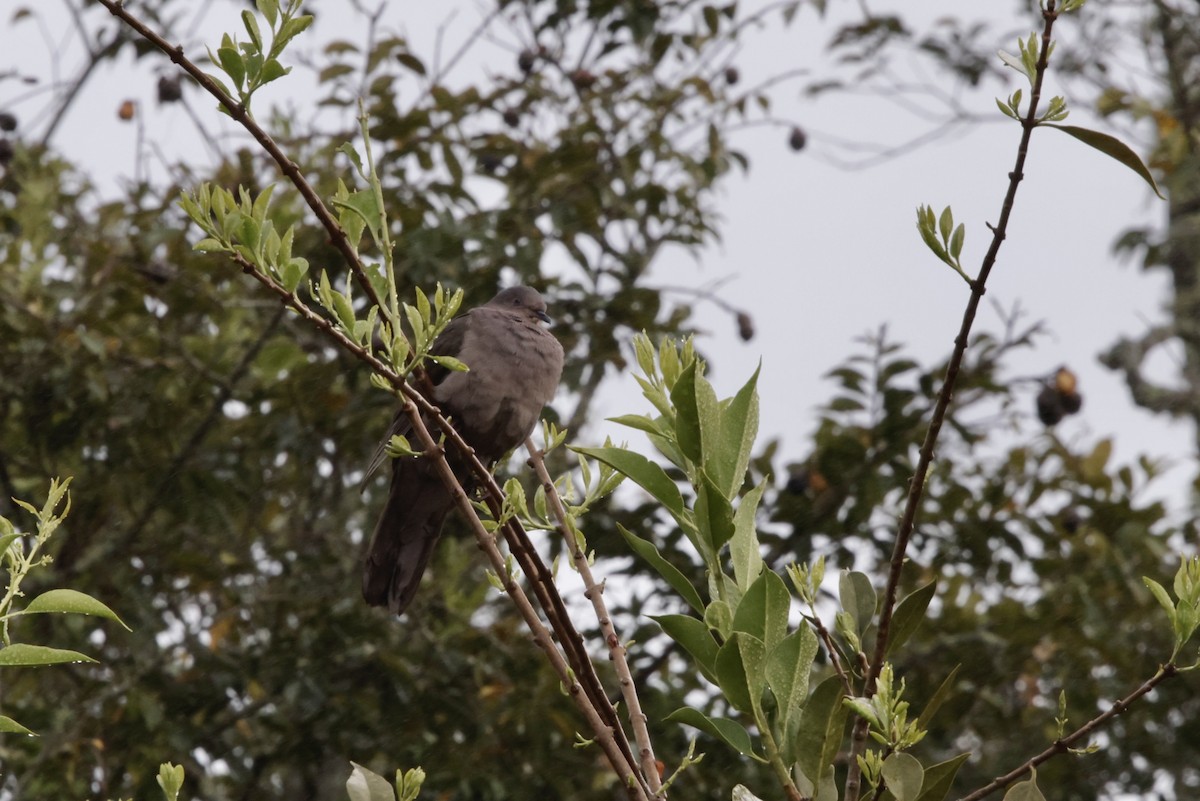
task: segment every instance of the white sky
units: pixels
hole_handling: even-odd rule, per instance
[[[921,129],[913,119],[877,96],[834,94],[813,102],[786,85],[774,93],[778,115],[798,120],[811,133],[809,149],[797,154],[786,147],[786,128],[751,128],[735,134],[734,145],[750,155],[751,173],[728,179],[720,196],[723,241],[695,258],[678,252],[664,256],[649,284],[695,286],[726,278],[721,297],[753,314],[758,334],[750,343],[741,343],[730,315],[705,304],[697,310],[711,375],[722,395],[731,394],[763,359],[761,436],[781,436],[786,457],[798,460],[816,420],[815,409],[834,389],[820,377],[851,352],[853,339],[887,322],[892,337],[924,363],[948,356],[968,294],[964,283],[925,249],[914,228],[916,205],[951,206],[968,230],[963,262],[974,273],[989,240],[985,221],[996,221],[1020,132],[1015,123],[985,124],[869,169],[848,172],[829,165],[830,137],[897,144]],[[1085,399],[1083,412],[1059,425],[1060,436],[1081,446],[1111,434],[1120,460],[1142,453],[1174,459],[1182,465],[1161,488],[1177,511],[1188,503],[1185,487],[1193,470],[1192,429],[1135,409],[1118,377],[1097,363],[1096,356],[1120,335],[1137,335],[1160,318],[1167,287],[1165,276],[1114,262],[1110,245],[1126,226],[1163,221],[1167,210],[1132,172],[1056,131],[1037,131],[1006,242],[989,286],[988,299],[1010,308],[1018,300],[1031,321],[1045,320],[1053,336],[1011,363],[1013,375],[1042,374],[1064,363],[1077,372]],[[137,126],[117,121],[116,109],[127,97],[139,101],[148,139],[168,155],[185,152],[206,159],[192,121],[179,105],[158,107],[154,101],[156,77],[172,69],[165,59],[147,58],[136,64],[127,56],[96,71],[51,143],[98,178],[102,191],[134,175]],[[6,23],[20,3],[7,0],[0,7],[0,75],[16,68],[23,76],[70,78],[85,59],[62,2],[35,3],[42,22]],[[795,66],[820,67],[828,32],[806,8],[794,27],[751,32],[736,60],[744,86]],[[405,31],[417,52],[426,57],[451,4],[392,2],[383,24]],[[18,114],[24,136],[41,135],[49,102],[41,90],[10,80],[0,82],[0,107]],[[195,4],[208,12],[189,52],[199,54],[199,42],[215,43],[222,30],[241,30],[234,3]],[[597,417],[647,410],[627,383],[607,389]],[[976,13],[960,2],[928,0],[920,4],[893,4],[909,19]],[[475,4],[459,3],[460,11],[446,28],[444,52],[452,52],[480,19]],[[205,126],[219,137],[236,133],[233,126],[193,93],[189,96]],[[1017,89],[1019,77],[1010,71],[1010,85],[1001,91],[994,83],[967,102],[981,114],[994,114],[993,97]],[[274,102],[291,90],[302,104],[307,79],[298,68],[296,81],[259,99]],[[999,318],[986,301],[976,327],[998,331]],[[635,439],[637,433],[600,425],[588,435]],[[312,32],[320,40],[328,39],[335,14],[326,13]],[[336,23],[348,27],[339,35],[361,41],[353,15],[347,13]],[[101,8],[88,7],[85,25],[113,24]],[[477,62],[463,62],[461,79],[497,54],[480,50]],[[1070,122],[1103,128],[1078,107]],[[1035,20],[1009,20],[1014,31],[1032,30]]]

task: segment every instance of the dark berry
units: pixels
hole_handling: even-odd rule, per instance
[[[1045,386],[1039,393],[1036,400],[1037,417],[1045,426],[1052,426],[1060,422],[1064,414],[1059,394],[1053,387]]]
[[[753,319],[748,313],[741,311],[737,315],[737,323],[739,335],[743,341],[750,341],[755,336],[755,331]]]
[[[157,97],[160,104],[172,103],[177,102],[182,98],[182,86],[179,76],[175,75],[167,76],[165,75],[160,77],[157,86]]]
[[[1059,398],[1060,405],[1064,413],[1069,415],[1078,413],[1082,405],[1082,396],[1077,392],[1060,393]]]
[[[789,136],[788,143],[790,148],[795,151],[800,151],[806,146],[807,140],[807,135],[800,127],[793,127]]]
[[[593,73],[585,69],[580,69],[572,72],[569,77],[572,82],[577,89],[584,90],[589,88],[594,85],[597,79]]]

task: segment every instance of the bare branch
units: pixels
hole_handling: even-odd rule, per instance
[[[560,532],[567,544],[573,561],[584,583],[585,595],[591,602],[601,629],[602,635],[617,674],[637,744],[642,771],[652,791],[658,793],[661,783],[649,734],[646,715],[641,708],[637,690],[626,657],[627,650],[617,634],[603,597],[604,585],[595,580],[587,557],[580,545],[573,524],[569,521],[561,499],[544,462],[542,452],[529,437],[524,444],[530,455],[529,464],[535,469],[558,524]]]

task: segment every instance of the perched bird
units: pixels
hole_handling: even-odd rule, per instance
[[[455,357],[469,366],[467,372],[455,372],[431,363],[427,372],[434,389],[432,399],[484,464],[490,466],[529,437],[547,403],[553,398],[563,367],[563,350],[558,340],[541,325],[551,322],[541,295],[531,287],[506,288],[487,303],[453,319],[433,344],[431,353]],[[362,596],[371,606],[384,606],[401,615],[411,603],[440,534],[446,516],[454,505],[452,493],[442,484],[430,457],[401,457],[394,460],[389,496],[370,541],[364,566]],[[385,457],[385,445],[395,434],[409,435],[412,421],[403,412],[398,413],[367,472],[368,477]],[[450,447],[446,457],[458,478],[469,491],[475,483],[469,470]]]

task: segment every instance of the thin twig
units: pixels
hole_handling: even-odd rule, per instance
[[[1052,758],[1068,751],[1070,747],[1084,738],[1113,718],[1127,710],[1136,700],[1147,694],[1164,681],[1177,675],[1179,671],[1175,664],[1169,663],[1160,667],[1154,675],[1125,697],[1113,704],[1111,708],[1078,728],[1070,734],[1055,741],[1047,748],[1012,771],[996,778],[988,784],[959,799],[959,801],[979,801],[992,793],[1009,785],[1033,769]]]
[[[525,593],[509,574],[505,559],[497,547],[494,536],[484,528],[470,499],[459,483],[441,448],[425,426],[422,413],[415,403],[408,402],[403,407],[411,422],[413,431],[447,488],[451,489],[454,501],[472,529],[478,543],[534,637],[535,643],[545,652],[568,695],[586,718],[609,762],[617,773],[630,798],[648,801],[643,785],[632,766],[627,763],[610,729],[604,722],[555,644],[553,638],[541,621]]]
[[[526,438],[525,446],[530,456],[529,462],[535,470],[559,526],[559,531],[568,546],[573,561],[584,584],[584,595],[591,603],[601,629],[601,633],[617,674],[637,745],[642,770],[651,790],[658,796],[661,784],[647,724],[647,716],[643,712],[626,656],[627,649],[617,634],[603,596],[604,584],[595,580],[587,555],[579,543],[573,523],[569,522],[562,500],[544,462],[542,450],[538,449],[531,438]]]
[[[837,647],[829,631],[824,625],[814,608],[812,616],[803,615],[804,619],[808,621],[814,628],[819,639],[824,646],[829,656],[832,667],[841,680],[846,695],[852,697],[856,695],[853,689],[849,674],[842,664]]]
[[[382,301],[370,280],[354,246],[337,220],[301,172],[299,166],[289,158],[272,138],[250,115],[244,106],[229,95],[211,78],[193,62],[185,57],[182,45],[172,45],[126,10],[119,0],[96,0],[115,16],[160,50],[189,75],[224,107],[232,119],[241,124],[276,163],[281,171],[297,189],[328,235],[335,249],[339,252],[367,296],[380,310],[381,318],[388,320],[393,330],[398,330],[398,321],[394,320],[390,307]]]
[[[1022,132],[1013,169],[1009,174],[1009,184],[997,224],[992,228],[993,236],[977,277],[971,284],[971,292],[946,372],[910,484],[904,512],[898,527],[879,619],[873,655],[869,663],[864,688],[865,695],[872,695],[887,652],[890,630],[908,545],[924,494],[925,484],[938,438],[954,393],[954,389],[965,354],[971,329],[985,291],[986,283],[1004,239],[1018,187],[1021,182],[1031,136],[1037,124],[1037,114],[1044,76],[1047,68],[1052,29],[1058,15],[1055,0],[1048,0],[1042,13],[1044,22],[1040,49],[1027,113],[1021,122]],[[865,750],[869,726],[865,718],[859,717],[853,729],[849,767],[845,790],[845,801],[858,801],[861,785],[861,774],[857,759]]]

